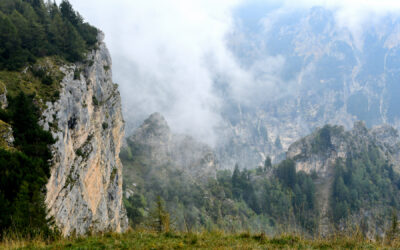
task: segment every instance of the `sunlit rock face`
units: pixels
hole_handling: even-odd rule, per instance
[[[61,84],[60,99],[54,103],[47,103],[47,108],[43,114],[44,119],[42,123],[45,129],[49,129],[57,141],[52,147],[54,157],[51,172],[51,176],[47,185],[46,203],[49,210],[49,216],[54,217],[57,226],[65,236],[75,234],[79,235],[91,232],[99,232],[110,231],[121,232],[127,229],[128,223],[122,201],[122,165],[119,158],[120,149],[124,132],[124,124],[121,109],[121,102],[117,84],[112,83],[111,64],[111,58],[100,34],[98,48],[87,55],[87,62],[64,66],[61,70],[66,74]]]
[[[223,137],[218,149],[222,167],[232,168],[237,161],[242,168],[253,168],[262,163],[269,154],[277,161],[284,158],[282,154],[296,140],[327,124],[338,124],[350,129],[355,121],[363,119],[368,127],[385,124],[400,128],[399,96],[400,92],[399,82],[400,68],[400,20],[389,17],[380,19],[378,25],[363,27],[363,34],[358,37],[348,29],[338,25],[334,13],[321,7],[316,7],[308,10],[297,10],[290,12],[275,12],[269,9],[263,12],[257,25],[249,25],[250,21],[258,18],[248,14],[257,12],[249,8],[249,13],[239,13],[237,18],[242,18],[238,30],[232,35],[230,47],[243,68],[250,70],[262,68],[255,73],[257,78],[266,79],[268,83],[264,89],[261,83],[253,86],[261,97],[254,101],[250,98],[240,101],[225,98],[223,113],[225,124],[220,133]],[[269,72],[268,68],[275,68],[274,72]],[[271,63],[260,64],[266,60]],[[281,143],[276,143],[277,137]]]

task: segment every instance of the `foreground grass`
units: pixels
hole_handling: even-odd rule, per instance
[[[64,239],[50,243],[38,239],[26,241],[18,240],[6,240],[0,244],[0,249],[400,249],[400,242],[394,242],[390,244],[386,244],[377,242],[372,242],[355,237],[335,237],[331,239],[326,239],[308,240],[297,236],[285,235],[269,238],[262,234],[256,235],[251,235],[247,233],[237,234],[225,234],[221,232],[187,233],[167,233],[159,234],[151,232],[129,232],[124,234],[118,234],[110,233],[102,235],[70,239]]]

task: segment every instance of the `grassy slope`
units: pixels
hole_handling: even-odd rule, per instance
[[[36,94],[37,98],[36,99],[42,101],[39,104],[40,108],[44,108],[45,102],[50,101],[54,101],[58,99],[58,96],[60,87],[60,83],[64,76],[64,74],[60,71],[59,67],[66,65],[66,61],[57,57],[47,57],[36,60],[38,61],[31,67],[39,67],[45,69],[46,74],[50,75],[53,81],[50,85],[43,84],[39,78],[34,76],[29,68],[27,68],[19,72],[15,71],[0,71],[0,94],[4,93],[4,86],[6,86],[8,95],[15,96],[21,91],[27,94]]]
[[[325,240],[307,240],[294,236],[284,235],[272,238],[265,237],[264,235],[250,235],[246,233],[238,234],[225,234],[220,232],[190,233],[170,233],[158,234],[150,232],[130,232],[123,234],[106,234],[99,236],[91,236],[86,238],[66,239],[47,244],[39,240],[35,240],[30,242],[11,241],[0,243],[0,249],[11,249],[15,248],[20,249],[400,249],[400,242],[395,242],[390,245],[385,245],[382,243],[373,243],[356,237],[350,238],[344,236]]]

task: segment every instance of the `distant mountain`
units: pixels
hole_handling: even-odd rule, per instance
[[[218,170],[215,154],[212,149],[186,136],[178,136],[173,134],[164,118],[157,113],[150,116],[129,139],[121,154],[121,158],[124,165],[124,190],[126,198],[125,203],[132,226],[148,226],[151,220],[150,211],[154,209],[156,197],[160,196],[165,201],[167,209],[175,222],[173,226],[180,230],[208,228],[218,228],[226,230],[239,230],[264,231],[272,234],[296,230],[312,235],[326,235],[355,226],[359,227],[363,234],[369,238],[380,237],[386,234],[393,211],[400,208],[400,134],[395,128],[385,125],[368,129],[363,122],[357,122],[350,131],[341,126],[326,125],[292,144],[279,164],[272,165],[267,162],[261,167],[250,170],[241,170],[237,165],[234,170]]]
[[[219,166],[214,153],[210,147],[197,141],[190,136],[174,134],[163,116],[157,112],[148,117],[143,123],[128,139],[121,152],[121,159],[124,166],[124,179],[125,205],[133,227],[143,223],[148,224],[149,214],[158,196],[165,200],[168,209],[175,223],[175,228],[182,230],[195,227],[198,229],[200,216],[207,216],[206,211],[200,211],[204,205],[204,199],[210,199],[214,196],[206,191],[209,180],[216,180],[217,172]]]
[[[356,37],[348,30],[337,25],[334,17],[334,13],[321,7],[315,7],[306,11],[293,11],[261,16],[257,26],[253,21],[251,26],[246,26],[248,16],[244,15],[238,17],[243,19],[238,28],[242,32],[237,32],[232,35],[232,43],[230,47],[243,67],[249,69],[253,68],[266,58],[279,57],[282,64],[274,75],[278,80],[277,85],[279,96],[265,92],[265,98],[259,103],[254,103],[250,100],[242,103],[226,98],[223,114],[226,124],[221,130],[222,138],[218,150],[222,166],[232,168],[237,161],[242,167],[251,168],[261,164],[269,154],[279,160],[289,145],[301,137],[326,124],[337,124],[349,129],[356,120],[363,120],[368,127],[383,124],[388,124],[400,128],[399,97],[400,89],[400,20],[387,17],[374,27],[366,27],[362,36]],[[267,30],[261,21],[270,23]],[[257,77],[263,78],[264,74],[261,69]],[[276,65],[264,65],[263,68],[276,67]],[[277,143],[278,138],[281,143]]]
[[[215,155],[212,149],[208,146],[195,140],[190,136],[174,134],[170,129],[166,121],[162,115],[158,113],[153,113],[128,139],[122,155],[126,166],[124,173],[126,183],[133,183],[137,181],[128,177],[132,175],[140,175],[145,173],[140,173],[133,167],[136,165],[128,164],[132,161],[137,164],[141,163],[146,165],[147,169],[145,169],[146,174],[142,178],[152,177],[152,175],[167,169],[176,171],[180,171],[192,178],[199,179],[215,178],[218,165]]]

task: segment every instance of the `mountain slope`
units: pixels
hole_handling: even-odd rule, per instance
[[[130,150],[132,154],[131,158],[135,158],[138,154],[144,157],[147,161],[152,162],[154,168],[158,168],[165,164],[170,164],[175,169],[183,172],[194,178],[200,178],[204,179],[211,178],[215,178],[218,166],[213,152],[211,148],[204,144],[196,141],[189,136],[173,134],[170,129],[165,119],[159,113],[155,113],[145,120],[141,127],[138,128],[132,136],[128,137],[127,142],[128,146],[127,150]]]
[[[241,170],[237,165],[233,172],[228,170],[217,171],[215,176],[211,176],[207,179],[199,178],[198,173],[207,170],[203,165],[192,165],[196,160],[182,162],[174,160],[175,155],[189,156],[184,154],[198,148],[195,144],[185,144],[186,151],[180,152],[178,144],[173,145],[173,135],[164,119],[158,114],[154,114],[145,122],[129,140],[121,155],[125,167],[124,174],[127,178],[125,189],[127,196],[126,204],[129,217],[133,226],[151,227],[151,213],[157,195],[165,200],[167,209],[174,221],[174,227],[180,230],[207,228],[218,228],[226,230],[236,230],[247,229],[254,232],[263,231],[271,234],[294,231],[310,235],[320,235],[324,236],[359,225],[363,234],[370,238],[384,236],[393,211],[400,208],[400,166],[398,162],[400,151],[400,138],[397,130],[389,126],[381,126],[368,129],[363,122],[355,123],[354,129],[346,131],[344,127],[327,125],[291,145],[286,153],[285,159],[278,164],[273,165],[266,161],[264,166],[251,170]],[[198,154],[188,154],[196,159]]]
[[[398,94],[399,64],[398,60],[400,44],[399,35],[400,20],[391,16],[382,17],[371,25],[365,25],[362,30],[362,34],[356,34],[344,26],[339,24],[334,11],[319,7],[307,9],[268,10],[260,17],[257,25],[247,26],[247,15],[239,16],[238,31],[232,35],[230,47],[243,68],[254,73],[256,78],[277,79],[265,85],[250,85],[259,93],[263,93],[259,99],[236,101],[222,96],[225,105],[222,113],[226,124],[218,133],[223,135],[222,142],[218,149],[222,166],[232,168],[235,161],[244,167],[251,168],[261,165],[268,155],[281,160],[281,154],[296,140],[327,124],[338,124],[350,129],[355,121],[363,119],[368,127],[384,124],[389,124],[398,129],[400,125]],[[279,137],[282,147],[275,142]],[[271,74],[269,68],[277,69]]]
[[[399,203],[400,186],[398,157],[400,153],[400,140],[398,131],[389,126],[381,126],[368,130],[363,123],[357,122],[352,130],[346,132],[343,127],[335,126],[327,126],[300,140],[290,146],[286,156],[295,161],[296,170],[316,175],[315,183],[318,191],[317,196],[321,217],[320,216],[319,230],[321,234],[327,234],[334,231],[334,225],[344,228],[346,223],[361,225],[363,232],[372,238],[376,235],[382,235],[386,230],[384,221],[389,221],[393,209],[398,209]]]
[[[199,216],[209,217],[206,213],[199,210],[204,209],[204,199],[207,194],[206,187],[209,180],[215,180],[218,168],[218,164],[215,159],[215,155],[211,148],[204,144],[199,142],[188,136],[174,134],[161,114],[155,113],[145,120],[141,126],[127,139],[127,143],[122,150],[121,157],[124,167],[124,191],[127,198],[125,204],[133,226],[135,227],[143,223],[147,225],[151,220],[150,215],[155,206],[155,202],[158,196],[165,200],[168,210],[171,214],[171,219],[176,221],[176,229],[183,230],[190,228],[199,228]]]

